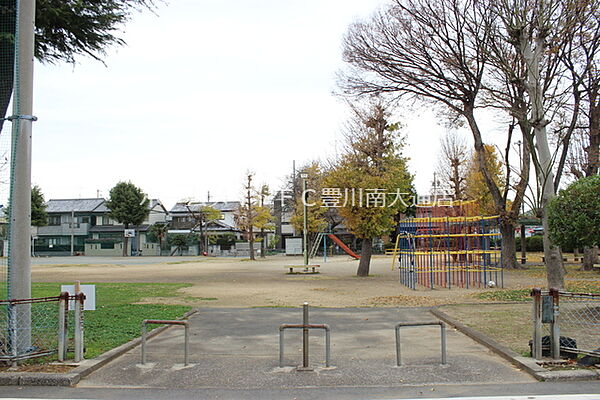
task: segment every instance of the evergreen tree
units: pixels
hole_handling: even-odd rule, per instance
[[[140,225],[146,218],[149,214],[149,200],[143,191],[130,182],[119,182],[110,191],[110,199],[106,202],[106,206],[110,209],[109,215],[117,221],[124,225],[124,229],[128,229],[132,226]],[[123,256],[128,256],[128,237],[124,236]]]

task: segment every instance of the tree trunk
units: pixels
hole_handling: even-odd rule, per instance
[[[516,253],[516,249],[515,228],[514,224],[501,218],[500,225],[500,231],[502,236],[501,241],[501,256],[502,268],[507,269],[515,269],[519,268],[517,262]]]
[[[261,228],[261,239],[262,237],[261,246],[261,258],[266,258],[265,241],[265,236],[264,229]]]
[[[363,238],[362,243],[361,255],[360,260],[357,272],[357,276],[361,277],[365,277],[369,275],[370,263],[372,252],[372,238]]]
[[[123,243],[123,257],[125,257],[129,254],[127,254],[128,244],[129,239],[126,235],[125,237],[125,233],[124,232]],[[128,229],[128,224],[127,226],[126,224],[124,229]]]
[[[583,256],[583,262],[582,269],[587,271],[592,270],[593,266],[598,263],[598,248],[596,247],[584,247]]]
[[[254,238],[252,226],[250,226],[249,233],[249,250],[250,258],[251,260],[255,260],[254,247]]]
[[[547,276],[548,288],[564,289],[564,276],[566,272],[563,264],[562,253],[559,247],[552,242],[549,237],[549,226],[547,208],[547,203],[543,205],[542,218],[542,225],[544,230],[543,241],[545,263],[547,271]]]

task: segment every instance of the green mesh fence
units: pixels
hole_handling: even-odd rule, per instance
[[[17,0],[0,0],[0,122],[0,256],[0,278],[2,284],[0,290],[0,299],[8,299],[8,280],[9,230],[10,194],[12,183],[12,150],[16,144],[14,139],[18,136],[12,134],[19,129],[19,120],[10,117],[14,115],[19,115],[19,102],[11,102],[16,85],[15,73],[17,69],[15,61],[17,52]]]

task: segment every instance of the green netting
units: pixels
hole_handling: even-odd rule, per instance
[[[8,268],[9,240],[9,202],[12,183],[13,169],[11,154],[17,137],[13,132],[18,132],[19,120],[10,118],[14,115],[19,115],[19,102],[12,102],[14,90],[18,90],[16,76],[18,69],[15,60],[18,53],[17,45],[18,41],[17,34],[17,0],[0,0],[0,118],[0,240],[0,277],[3,288],[0,292],[8,296],[8,281],[9,273]]]

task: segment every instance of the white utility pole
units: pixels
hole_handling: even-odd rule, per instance
[[[33,116],[32,107],[33,83],[34,33],[35,1],[29,0],[18,0],[17,29],[18,40],[15,55],[15,74],[16,78],[13,94],[13,151],[12,155],[13,175],[13,183],[10,195],[10,232],[8,266],[9,283],[8,292],[9,298],[16,299],[31,298],[31,256],[30,252],[31,228],[31,141]],[[13,318],[15,332],[15,336],[11,336],[11,349],[13,353],[23,354],[31,350],[31,305],[20,305],[15,307]]]

